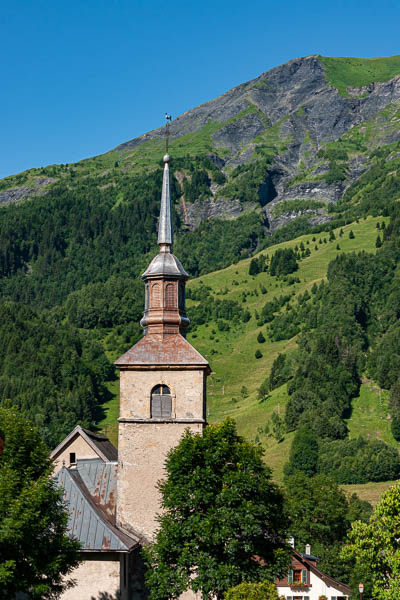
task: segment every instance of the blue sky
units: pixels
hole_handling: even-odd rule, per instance
[[[51,0],[16,0],[1,4],[0,21],[1,92],[0,97],[0,177],[47,164],[72,162],[104,152],[121,143],[163,124],[165,110],[176,116],[273,67],[293,58],[317,53],[327,56],[387,56],[400,54],[399,26],[400,6],[399,0],[363,1],[318,1],[204,0],[197,2],[184,1],[134,0]]]

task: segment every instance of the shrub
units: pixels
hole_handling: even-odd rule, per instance
[[[252,583],[244,582],[228,590],[225,595],[225,600],[279,600],[278,593],[274,584],[269,582]]]

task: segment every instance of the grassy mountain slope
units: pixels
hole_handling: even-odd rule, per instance
[[[231,331],[220,331],[216,319],[197,327],[194,333],[189,332],[188,339],[210,362],[213,371],[208,383],[208,421],[217,422],[229,416],[236,420],[240,432],[247,437],[261,442],[266,447],[266,460],[273,470],[275,480],[282,481],[284,463],[288,458],[293,433],[286,434],[283,441],[279,443],[265,431],[265,426],[270,423],[273,411],[283,416],[288,397],[285,385],[273,390],[266,402],[260,402],[256,391],[269,373],[273,362],[280,351],[289,354],[296,350],[296,338],[275,342],[269,340],[267,334],[268,326],[258,327],[255,312],[261,313],[263,305],[275,297],[291,295],[293,304],[298,297],[326,276],[328,264],[340,252],[366,251],[374,254],[377,234],[376,224],[383,219],[369,217],[334,230],[336,240],[329,241],[329,233],[311,234],[275,246],[256,255],[270,254],[280,248],[294,248],[302,243],[312,251],[310,256],[299,261],[299,270],[294,274],[300,281],[290,284],[263,272],[253,276],[249,275],[250,259],[243,260],[223,270],[208,274],[188,282],[189,294],[207,285],[214,298],[235,301],[251,313],[250,321],[232,327]],[[353,412],[348,422],[349,436],[381,439],[397,448],[397,444],[392,435],[388,418],[388,393],[366,379],[361,387],[360,396],[353,400]],[[115,398],[106,407],[107,417],[100,425],[115,439],[118,408],[118,382],[112,382]],[[194,309],[199,302],[188,300],[188,315]],[[257,343],[257,335],[261,329],[266,339],[264,343]],[[254,356],[257,349],[261,350],[263,356],[259,360]],[[348,237],[351,229],[355,236],[353,240]],[[262,286],[268,291],[265,295],[261,290]],[[344,232],[340,238],[340,228]]]
[[[228,415],[235,418],[242,433],[265,444],[276,478],[280,481],[293,433],[278,444],[264,430],[273,413],[283,416],[288,397],[285,386],[272,391],[267,401],[259,403],[257,392],[279,351],[293,358],[298,349],[294,338],[271,342],[267,335],[270,325],[257,326],[256,310],[260,314],[265,303],[284,296],[281,314],[316,283],[325,278],[329,262],[340,252],[359,250],[375,253],[376,221],[390,216],[400,197],[400,57],[376,59],[329,58],[315,56],[292,60],[176,118],[171,125],[171,188],[175,207],[176,253],[192,276],[203,275],[189,283],[188,309],[194,326],[188,338],[210,361],[214,372],[209,381],[209,421],[217,421]],[[109,362],[141,336],[138,320],[144,303],[139,276],[156,251],[156,229],[161,183],[161,158],[164,151],[164,127],[123,144],[105,154],[70,165],[51,165],[0,180],[0,264],[0,301],[20,327],[18,339],[10,335],[5,325],[0,326],[6,356],[0,363],[0,399],[13,398],[29,409],[51,445],[57,442],[78,419],[86,426],[103,418],[101,424],[115,440],[118,380],[103,382],[111,375]],[[387,418],[387,394],[382,393],[377,404],[373,388],[366,383],[361,388],[360,399],[353,399],[353,412],[348,425],[350,436],[365,434],[394,444]],[[271,256],[278,248],[293,248],[302,243],[311,252],[291,279],[279,280],[264,273],[249,276],[250,258],[256,250]],[[29,354],[32,365],[32,378],[36,381],[35,406],[29,406],[29,380],[15,377],[15,366]],[[42,324],[24,347],[23,322],[26,306],[35,307],[34,321]],[[64,352],[49,341],[63,328],[73,332]],[[66,411],[53,428],[54,417],[66,386],[69,392]],[[78,371],[70,365],[72,342],[83,363]],[[41,361],[33,362],[31,347],[48,348]],[[204,322],[201,309],[205,289],[204,304],[213,308],[215,315]],[[336,240],[329,243],[329,228],[334,227]],[[259,343],[256,338],[261,329],[267,341]],[[60,389],[57,398],[51,397],[55,382]],[[348,238],[350,228],[355,232],[355,239]],[[101,402],[105,415],[96,409]],[[114,400],[103,403],[108,394]]]
[[[390,57],[362,58],[338,57],[318,57],[325,68],[326,75],[329,82],[338,89],[339,93],[344,96],[348,95],[347,87],[357,88],[361,88],[375,82],[385,82],[400,73],[400,55]]]

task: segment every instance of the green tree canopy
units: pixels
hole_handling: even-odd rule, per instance
[[[314,432],[305,426],[303,426],[297,430],[294,438],[292,444],[289,457],[289,461],[285,466],[285,474],[289,476],[299,471],[310,477],[314,475],[317,471],[318,461],[318,443],[317,438]]]
[[[38,599],[42,600],[53,598],[68,585],[64,577],[78,564],[79,543],[67,535],[67,513],[61,499],[61,491],[56,489],[50,477],[52,465],[47,458],[48,451],[34,426],[14,409],[0,408],[0,429],[4,435],[4,450],[0,458],[0,599],[5,600],[14,597],[17,592],[25,592],[33,600]]]
[[[350,570],[344,561],[340,560],[339,554],[352,521],[357,519],[368,521],[371,514],[372,508],[368,502],[362,501],[354,494],[348,498],[336,482],[324,475],[320,475],[310,478],[302,473],[298,472],[286,479],[286,494],[287,510],[291,518],[291,533],[294,537],[297,549],[303,552],[306,544],[310,544],[312,553],[322,559],[321,569],[328,574],[341,580],[347,580],[350,576]]]
[[[293,249],[289,248],[282,249],[278,249],[273,255],[271,259],[270,266],[270,274],[274,276],[287,275],[294,272],[298,269],[298,265],[296,259]]]
[[[362,574],[364,583],[366,587],[366,597],[372,596],[378,600],[397,600],[400,596],[400,548],[399,541],[400,519],[400,483],[385,492],[375,509],[368,523],[357,521],[353,523],[348,538],[348,543],[342,551],[342,559],[355,562],[355,570]]]
[[[247,442],[237,434],[234,422],[227,419],[223,424],[207,426],[202,437],[187,430],[178,446],[169,453],[166,463],[167,479],[160,483],[164,512],[160,517],[160,527],[154,543],[146,547],[147,581],[151,600],[164,600],[176,598],[185,590],[202,591],[204,598],[222,599],[228,589],[245,581],[259,581],[270,580],[286,571],[290,554],[285,540],[288,524],[287,517],[283,509],[283,496],[271,479],[271,473],[262,460],[262,447]],[[262,557],[263,563],[255,557]]]

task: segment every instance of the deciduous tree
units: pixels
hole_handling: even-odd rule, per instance
[[[50,477],[52,466],[47,457],[48,451],[34,426],[14,409],[0,408],[0,428],[4,436],[4,449],[0,459],[0,600],[8,600],[20,592],[25,592],[33,600],[53,599],[68,586],[65,576],[78,564],[79,543],[68,536],[67,531],[68,516],[61,498],[61,491],[56,488]]]
[[[145,555],[148,568],[147,579],[151,600],[164,600],[176,598],[186,589],[202,592],[204,598],[222,599],[228,589],[245,581],[255,582],[272,579],[287,570],[290,552],[284,541],[288,524],[283,508],[283,496],[271,479],[271,473],[262,460],[263,451],[260,446],[249,443],[237,434],[234,422],[227,419],[222,425],[211,425],[206,428],[203,436],[187,431],[178,446],[169,453],[166,463],[167,479],[160,483],[164,512],[159,519],[160,527],[154,543],[146,547]]]
[[[360,521],[354,522],[348,537],[349,541],[342,552],[342,557],[346,560],[355,562],[356,569],[363,573],[367,587],[366,591],[378,600],[397,600],[400,596],[400,546],[399,541],[400,519],[400,483],[385,492],[367,524]]]

